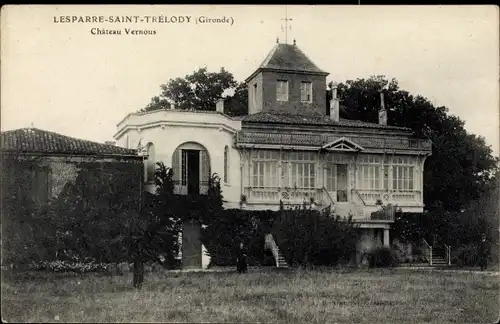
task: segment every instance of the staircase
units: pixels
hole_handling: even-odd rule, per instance
[[[429,266],[437,268],[442,268],[451,266],[450,257],[451,249],[448,245],[443,245],[443,247],[435,246],[431,246],[424,240],[422,240],[424,244],[423,243],[422,251],[428,260]]]
[[[288,264],[285,259],[280,249],[278,247],[277,253],[278,259],[277,257],[276,264],[277,268],[288,268]]]
[[[265,237],[265,249],[270,250],[272,251],[274,258],[276,262],[276,267],[279,268],[288,268],[288,264],[285,259],[281,251],[274,240],[272,234],[267,234]]]

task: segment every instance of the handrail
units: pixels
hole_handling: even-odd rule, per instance
[[[451,266],[451,246],[449,246],[446,244],[444,244],[444,246],[446,250],[446,254],[448,265],[449,266]]]
[[[350,192],[354,192],[359,199],[360,199],[364,206],[367,206],[366,203],[361,196],[358,191],[354,188],[350,190],[352,191]]]
[[[335,205],[335,202],[329,193],[325,186],[324,186],[320,189],[324,192],[322,193],[326,193],[326,195],[330,201],[331,205]]]
[[[278,259],[279,261],[278,251],[278,247],[272,235],[273,234],[266,234],[265,239],[265,245],[266,249],[268,246],[271,250],[275,259],[276,264],[277,268],[279,266]]]
[[[429,263],[431,267],[432,265],[432,247],[423,237],[422,240],[428,249],[429,251]]]

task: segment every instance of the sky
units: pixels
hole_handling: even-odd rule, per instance
[[[449,113],[461,118],[469,132],[485,137],[495,155],[499,154],[499,14],[497,6],[330,6],[212,5],[70,6],[22,6],[8,5],[1,8],[1,131],[31,126],[79,138],[101,142],[112,140],[119,122],[129,113],[137,111],[149,103],[151,97],[160,94],[160,86],[172,78],[183,77],[201,67],[217,72],[223,66],[241,82],[258,67],[275,44],[277,37],[285,43],[284,22],[285,15],[291,19],[288,31],[288,44],[296,38],[297,45],[320,68],[330,73],[326,80],[339,82],[383,74],[389,79],[396,78],[401,88],[415,95],[421,94],[436,105],[449,107]],[[122,35],[92,35],[92,28],[122,31]],[[154,35],[127,35],[124,29],[155,30]],[[138,22],[116,22],[116,16],[130,16]],[[203,17],[229,21],[229,23],[202,23]],[[79,21],[79,16],[90,16],[88,23]]]

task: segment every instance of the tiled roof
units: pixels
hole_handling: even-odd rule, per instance
[[[398,137],[376,135],[370,136],[354,134],[345,136],[344,135],[324,133],[294,132],[262,131],[252,131],[244,130],[237,133],[236,141],[237,145],[256,144],[285,145],[310,146],[319,149],[325,145],[339,140],[346,139],[365,149],[402,150],[430,152],[432,148],[430,141],[409,136],[396,136]]]
[[[410,128],[387,125],[382,125],[375,123],[370,123],[357,120],[352,120],[340,118],[338,122],[331,120],[329,116],[307,115],[302,115],[278,112],[261,112],[246,116],[243,120],[243,123],[266,123],[281,124],[304,125],[333,126],[353,127],[364,128],[386,129],[410,131]]]
[[[317,67],[298,47],[297,45],[283,44],[278,43],[271,51],[262,63],[257,70],[258,71],[262,69],[269,69],[286,71],[297,72],[318,73],[328,75],[329,73],[325,72]]]
[[[116,146],[103,144],[95,142],[74,138],[56,133],[35,128],[23,128],[15,130],[7,131],[1,133],[1,151],[11,151],[27,153],[65,154],[88,155],[133,155],[137,155],[136,150],[123,148]]]

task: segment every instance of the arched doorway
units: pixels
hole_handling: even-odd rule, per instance
[[[185,195],[206,195],[208,191],[208,187],[210,175],[210,157],[205,147],[199,143],[193,142],[187,142],[178,146],[175,150],[172,157],[172,167],[174,174],[175,193]]]

